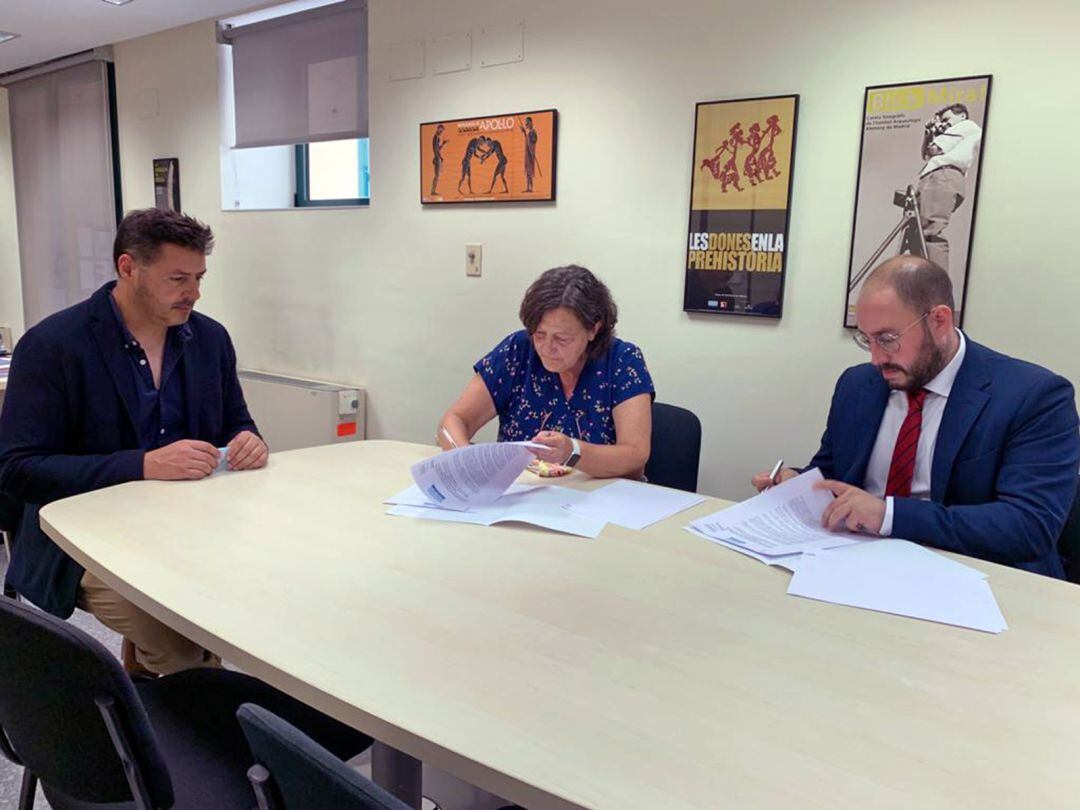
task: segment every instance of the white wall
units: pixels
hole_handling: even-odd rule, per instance
[[[794,464],[808,459],[817,445],[833,383],[842,368],[864,359],[841,327],[864,85],[994,73],[966,321],[972,337],[1080,379],[1080,356],[1066,332],[1080,295],[1072,239],[1080,176],[1073,143],[1080,119],[1073,97],[1080,59],[1071,37],[1080,20],[1077,4],[1040,0],[1015,13],[1005,2],[825,3],[610,0],[461,0],[457,2],[372,0],[371,120],[372,202],[368,210],[221,213],[219,202],[217,62],[212,23],[198,24],[116,46],[124,199],[128,208],[152,204],[152,157],[180,156],[183,206],[212,224],[219,238],[201,308],[227,322],[247,366],[367,385],[369,436],[431,442],[437,418],[470,376],[471,363],[517,325],[515,315],[523,289],[542,269],[572,261],[591,267],[611,286],[621,310],[619,334],[643,347],[661,399],[695,409],[706,425],[701,489],[730,497],[748,494],[747,477],[782,456]],[[785,315],[780,323],[685,315],[681,309],[694,102],[789,92],[801,93]],[[418,203],[418,122],[547,107],[560,109],[557,204],[422,208]],[[390,83],[390,44],[519,20],[527,24],[524,63]],[[464,243],[484,243],[484,278],[464,278]],[[135,99],[153,88],[161,100],[158,118],[139,118]]]
[[[9,326],[13,332],[13,339],[17,340],[23,330],[23,310],[21,276],[18,247],[16,213],[14,193],[8,97],[7,90],[0,87],[0,326]]]

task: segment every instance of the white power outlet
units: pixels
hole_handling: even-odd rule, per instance
[[[465,270],[466,276],[475,277],[480,277],[482,274],[482,245],[466,243],[466,261]]]

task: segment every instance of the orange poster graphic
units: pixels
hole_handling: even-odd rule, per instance
[[[421,199],[423,204],[520,201],[549,201],[555,199],[555,167],[557,127],[557,110],[544,110],[487,117],[424,123],[420,125]]]

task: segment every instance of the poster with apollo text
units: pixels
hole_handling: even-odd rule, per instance
[[[787,95],[761,98],[697,103],[696,112],[689,225],[685,270],[684,311],[716,313],[778,319],[782,316],[784,279],[787,263],[789,215],[799,95]]]
[[[555,199],[557,110],[546,110],[424,123],[420,125],[420,190],[422,204],[551,201]]]
[[[962,323],[981,163],[991,85],[991,75],[867,87],[864,95],[862,133],[844,323],[848,327],[856,327],[856,303],[865,278],[882,262],[901,253],[928,258],[947,271],[952,281],[958,325]]]

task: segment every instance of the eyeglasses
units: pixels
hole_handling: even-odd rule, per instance
[[[851,336],[855,343],[862,349],[866,351],[871,351],[872,345],[876,343],[881,349],[890,354],[894,354],[900,351],[901,347],[900,337],[929,316],[929,311],[897,333],[885,333],[873,336],[869,336],[858,330]]]

